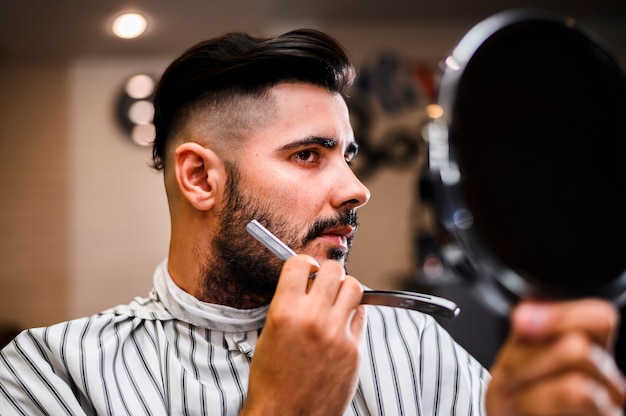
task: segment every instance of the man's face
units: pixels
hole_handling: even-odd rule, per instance
[[[272,122],[254,131],[235,154],[236,168],[232,170],[225,192],[225,200],[221,207],[220,228],[214,243],[214,251],[222,257],[222,266],[237,264],[228,273],[235,279],[249,279],[254,275],[259,286],[274,287],[282,262],[245,232],[245,224],[255,218],[297,252],[311,255],[320,263],[331,258],[345,263],[357,225],[355,210],[369,201],[369,190],[355,177],[348,164],[357,152],[346,104],[340,95],[331,93],[322,88],[302,83],[282,83],[271,89],[274,103]]]

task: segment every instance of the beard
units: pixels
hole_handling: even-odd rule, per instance
[[[205,260],[201,270],[201,279],[204,292],[202,298],[212,302],[242,309],[249,309],[269,303],[275,291],[283,262],[246,232],[245,225],[255,218],[297,253],[309,243],[328,229],[350,225],[356,229],[358,225],[356,211],[348,209],[331,218],[320,218],[315,220],[304,233],[292,224],[289,219],[277,212],[250,193],[246,194],[242,189],[240,175],[236,166],[230,165],[226,167],[228,175],[225,187],[225,204],[221,211],[218,229],[211,245],[211,258]],[[346,249],[331,246],[326,253],[326,258],[342,261],[345,265],[352,243],[353,237],[349,237]]]

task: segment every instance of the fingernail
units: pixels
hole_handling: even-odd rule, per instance
[[[548,309],[544,306],[539,304],[523,303],[515,311],[514,319],[517,330],[523,334],[530,335],[541,333],[541,332],[545,326],[548,319]]]

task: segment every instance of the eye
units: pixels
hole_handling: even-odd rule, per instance
[[[345,160],[349,167],[350,166],[351,166],[354,159],[357,156],[358,152],[358,146],[356,143],[352,143],[350,144],[349,144],[348,148],[344,156]]]
[[[317,151],[311,150],[305,150],[297,152],[294,156],[295,158],[303,162],[308,163],[318,163],[319,161],[319,154]]]

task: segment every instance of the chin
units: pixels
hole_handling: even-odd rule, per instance
[[[346,261],[346,260],[343,256],[342,258],[322,257],[315,257],[315,259],[320,265],[324,262],[330,260],[334,260],[338,262],[343,265],[345,265]]]
[[[327,255],[327,259],[330,259],[338,261],[344,265],[346,261],[349,253],[348,250],[337,247],[332,247],[328,249]]]

